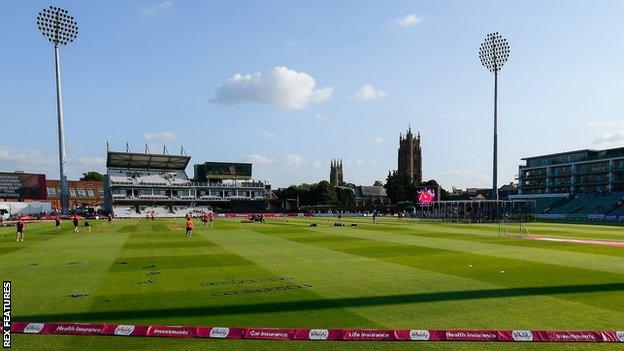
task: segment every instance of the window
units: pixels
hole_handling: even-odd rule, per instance
[[[87,189],[87,193],[88,197],[95,197],[95,195],[93,189]]]
[[[76,190],[73,188],[69,188],[69,191],[70,197],[76,197]]]
[[[104,192],[103,188],[98,188],[98,192],[100,197],[103,197],[104,193]]]
[[[48,197],[56,197],[56,190],[57,189],[53,188],[48,187],[47,190]]]
[[[86,197],[86,193],[85,189],[77,189],[77,193],[79,197]]]

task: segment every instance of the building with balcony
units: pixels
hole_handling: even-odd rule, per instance
[[[600,193],[624,191],[624,147],[600,150],[588,149],[523,158],[525,164],[519,166],[518,177],[518,193],[522,195],[541,194],[555,194]]]
[[[180,217],[215,210],[219,212],[264,212],[267,207],[267,200],[271,185],[251,179],[251,164],[223,163],[209,162],[195,166],[196,176],[190,180],[185,171],[192,157],[184,155],[157,154],[107,151],[107,174],[104,181],[105,203],[106,210],[112,212],[118,217],[142,217],[152,213],[159,217]]]

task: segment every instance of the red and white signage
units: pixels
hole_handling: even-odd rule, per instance
[[[33,334],[107,335],[114,336],[135,336],[158,337],[228,339],[292,340],[309,340],[318,341],[331,340],[354,341],[413,341],[417,342],[434,341],[489,342],[577,342],[592,343],[599,342],[624,343],[624,331],[545,331],[523,330],[450,330],[402,329],[397,330],[373,329],[313,329],[299,328],[295,329],[281,328],[253,328],[215,327],[161,326],[148,326],[116,324],[60,323],[12,322],[11,329],[12,333]]]

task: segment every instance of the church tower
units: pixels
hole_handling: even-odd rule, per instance
[[[339,186],[339,185],[343,184],[343,167],[342,160],[337,160],[332,159],[331,161],[330,168],[330,183],[335,186]]]
[[[420,142],[420,132],[415,138],[409,126],[405,137],[401,134],[399,139],[398,160],[398,173],[407,175],[414,185],[422,183],[422,156]]]

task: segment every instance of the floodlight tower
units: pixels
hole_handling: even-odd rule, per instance
[[[483,66],[494,73],[494,118],[493,141],[493,178],[492,199],[499,200],[497,184],[497,83],[498,73],[509,58],[510,47],[506,39],[497,32],[487,34],[485,40],[481,45],[479,51],[479,57]]]
[[[41,11],[37,17],[37,25],[42,34],[52,43],[54,48],[57,103],[58,132],[59,146],[60,179],[61,187],[60,195],[61,203],[61,210],[62,214],[67,214],[69,206],[68,186],[65,165],[65,149],[61,87],[60,74],[60,46],[69,44],[77,37],[78,33],[77,23],[67,10],[52,6]]]

